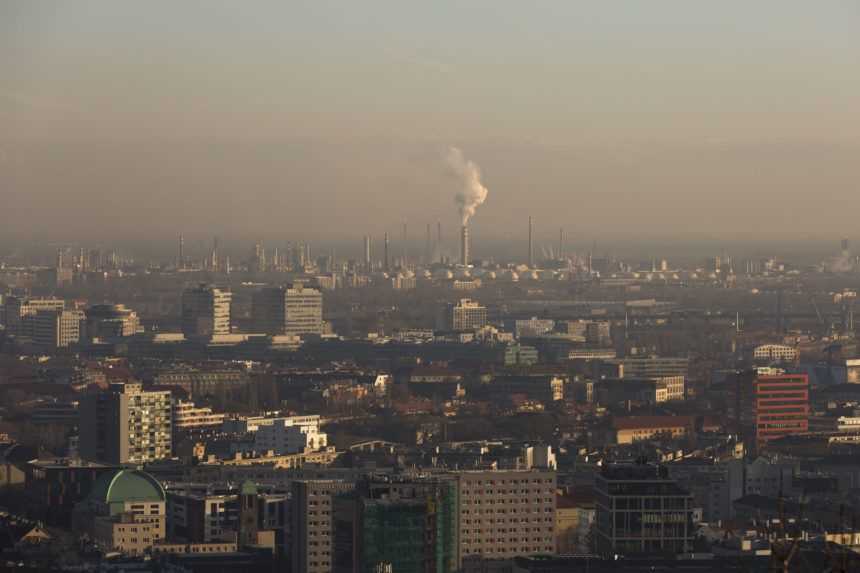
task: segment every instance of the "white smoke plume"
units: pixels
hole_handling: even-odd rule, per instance
[[[476,163],[465,158],[461,150],[456,147],[449,147],[447,155],[447,164],[461,181],[462,186],[455,196],[455,200],[459,207],[462,225],[466,225],[477,209],[487,198],[488,190],[481,182],[481,174],[480,169]]]

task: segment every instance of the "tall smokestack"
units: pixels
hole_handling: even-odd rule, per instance
[[[533,223],[532,218],[533,217],[529,216],[528,223],[528,254],[527,263],[529,268],[533,268]]]
[[[389,251],[389,236],[387,232],[385,232],[384,237],[384,271],[387,272],[390,270]]]
[[[437,221],[437,235],[436,250],[438,254],[440,264],[442,261],[442,232],[441,221]]]
[[[467,225],[463,225],[461,228],[460,255],[460,261],[463,266],[467,266],[469,263],[470,254],[469,251],[469,230]]]
[[[405,268],[408,266],[408,255],[407,244],[408,240],[407,227],[407,222],[404,221],[402,231],[402,238],[403,242],[402,251],[402,267]]]
[[[178,255],[177,268],[184,268],[184,237],[181,233],[179,236],[179,246]]]
[[[564,259],[564,229],[560,227],[559,232],[559,238],[558,259],[560,260]]]
[[[431,224],[427,222],[426,229],[426,238],[424,260],[424,264],[430,264],[432,261],[432,241]]]

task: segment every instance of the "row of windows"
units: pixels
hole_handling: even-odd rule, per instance
[[[542,492],[549,494],[555,491],[551,488],[544,489],[538,488],[533,488],[529,489],[523,489],[519,490],[513,489],[508,490],[500,489],[495,491],[491,489],[487,490],[475,490],[471,491],[467,489],[462,490],[461,494],[462,496],[475,495],[503,495],[530,494],[528,493],[537,494]]]
[[[526,498],[504,499],[491,499],[483,500],[479,498],[475,499],[462,499],[462,503],[467,505],[470,504],[478,505],[485,504],[489,505],[502,504],[517,504],[538,503],[542,502],[549,503],[553,501],[552,497],[543,498],[537,497],[532,499]]]
[[[551,478],[542,479],[538,478],[534,478],[530,479],[514,479],[508,480],[502,479],[498,480],[498,484],[504,485],[504,484],[508,483],[516,485],[532,483],[536,484],[541,483],[552,483],[555,481]],[[464,480],[464,484],[468,487],[468,485],[484,485],[485,483],[489,485],[497,485],[497,480],[487,480],[486,482],[483,480]]]
[[[545,518],[536,517],[531,519],[527,518],[514,518],[506,519],[502,518],[496,519],[491,518],[483,519],[477,518],[473,520],[471,519],[464,519],[463,523],[470,525],[474,522],[476,524],[485,523],[522,523],[526,524],[531,523],[536,523],[549,522],[553,521],[552,517],[543,517]]]
[[[462,533],[467,534],[471,533],[480,535],[485,533],[492,534],[518,533],[520,531],[515,528],[508,529],[504,528],[492,529],[487,530],[477,529],[472,530],[464,529]],[[523,528],[522,532],[529,533],[540,533],[541,528],[536,527],[534,528]],[[554,532],[554,527],[547,527],[545,532],[550,533]]]
[[[552,545],[530,547],[526,546],[518,548],[513,547],[493,549],[492,547],[488,548],[477,547],[470,549],[465,542],[464,544],[463,551],[467,554],[476,554],[495,553],[517,555],[522,555],[541,552],[552,552],[553,548]]]
[[[481,513],[488,514],[495,513],[502,514],[506,514],[510,512],[505,509],[483,509],[485,510],[475,509],[474,514],[480,515]],[[513,509],[509,511],[513,514],[522,513],[541,513],[540,508],[523,508],[519,511]],[[543,512],[548,513],[554,512],[552,507],[544,507]],[[464,515],[468,515],[473,512],[467,509],[465,509],[460,512]]]

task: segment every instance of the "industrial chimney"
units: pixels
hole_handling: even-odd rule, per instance
[[[389,251],[389,236],[386,231],[384,234],[384,260],[383,267],[385,272],[389,272],[390,268]]]
[[[532,218],[533,217],[529,216],[528,221],[528,253],[527,262],[529,269],[534,268],[534,261],[533,238],[533,227]]]
[[[461,228],[460,260],[460,261],[463,266],[468,266],[469,262],[470,255],[469,250],[469,231],[467,225],[463,225]]]

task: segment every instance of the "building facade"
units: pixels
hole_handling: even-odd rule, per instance
[[[780,344],[766,344],[755,347],[752,352],[753,360],[757,362],[796,362],[799,357],[799,351],[796,347]]]
[[[5,324],[7,332],[12,335],[31,338],[34,334],[34,319],[39,311],[62,311],[65,307],[64,299],[48,298],[26,298],[10,296],[4,300],[5,314]]]
[[[182,295],[182,310],[181,323],[182,331],[186,338],[209,338],[213,336],[231,334],[231,310],[232,294],[229,290],[217,288],[210,285],[202,284],[185,290]]]
[[[441,330],[468,331],[480,329],[486,325],[488,319],[487,308],[478,302],[471,299],[461,299],[455,303],[447,303],[444,308],[444,312],[438,325]]]
[[[550,553],[555,553],[556,475],[554,471],[535,470],[523,471],[466,471],[455,473],[458,486],[459,514],[458,532],[459,546],[459,561],[470,556],[478,556],[489,559],[509,559],[517,556]]]
[[[144,392],[138,383],[113,383],[109,391],[85,396],[80,403],[80,455],[85,460],[115,464],[136,463],[140,464],[171,457],[172,453],[172,405],[170,391]]]
[[[295,423],[289,418],[282,418],[276,419],[270,424],[260,426],[256,432],[254,446],[255,450],[259,452],[266,452],[270,451],[277,455],[301,453],[308,453],[326,448],[328,444],[326,434],[320,431],[319,424],[319,417],[309,423]]]
[[[274,335],[323,335],[323,296],[321,291],[297,283],[291,286],[261,289],[253,296],[252,317],[256,331]]]
[[[370,478],[359,483],[355,491],[336,497],[334,506],[335,524],[335,573],[359,573],[376,570],[382,563],[401,573],[452,573],[458,570],[457,553],[457,483],[451,479],[437,479],[403,476],[387,476],[383,478]]]
[[[612,465],[604,467],[595,482],[596,518],[594,533],[595,550],[603,556],[680,553],[692,551],[695,532],[693,517],[693,497],[670,478],[664,468],[648,465]]]
[[[809,413],[809,386],[807,374],[784,374],[786,375],[758,376],[753,381],[752,409],[754,417],[756,442],[760,445],[771,440],[794,434],[808,433]]]
[[[152,549],[153,545],[166,537],[165,491],[157,480],[143,471],[128,469],[121,469],[99,477],[87,498],[76,507],[74,519],[75,530],[89,535],[104,552],[118,552],[132,556],[143,555]]]
[[[217,429],[221,429],[225,416],[223,413],[216,413],[209,407],[198,407],[193,402],[178,400],[173,404],[172,411],[173,416],[172,423],[173,433]]]
[[[32,338],[34,343],[42,348],[54,350],[68,347],[80,342],[82,329],[85,318],[83,311],[75,310],[41,310],[29,318],[32,323]]]
[[[136,312],[121,304],[111,305],[92,305],[86,312],[86,338],[90,340],[112,340],[132,336],[140,331],[140,321]]]
[[[334,496],[352,490],[356,484],[337,480],[297,480],[292,483],[292,497],[290,515],[290,544],[292,571],[300,571],[308,573],[329,573],[333,571],[334,545],[333,547],[334,524],[332,516]]]

